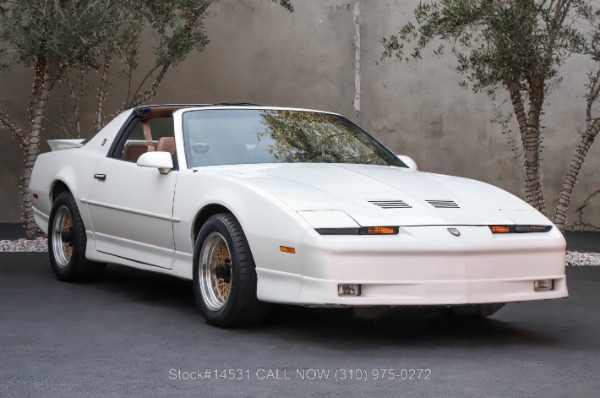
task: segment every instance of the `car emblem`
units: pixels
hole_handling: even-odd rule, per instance
[[[447,229],[453,236],[458,237],[461,235],[460,231],[456,228],[447,228]]]

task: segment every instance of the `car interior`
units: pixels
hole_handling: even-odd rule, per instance
[[[143,116],[136,116],[128,126],[123,139],[121,139],[114,152],[113,157],[122,160],[135,163],[143,153],[154,151],[162,151],[169,152],[173,158],[176,167],[176,151],[172,113],[182,107],[176,106],[162,106],[160,107],[150,107]]]

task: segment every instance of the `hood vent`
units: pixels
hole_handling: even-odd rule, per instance
[[[412,206],[401,200],[391,200],[387,201],[369,201],[369,203],[371,203],[384,209],[397,209],[408,208],[412,208]]]
[[[426,200],[426,202],[433,206],[437,208],[456,209],[460,208],[457,203],[451,200]]]

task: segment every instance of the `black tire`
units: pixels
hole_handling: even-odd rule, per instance
[[[497,312],[503,307],[505,306],[505,303],[495,303],[491,304],[468,305],[444,308],[442,312],[446,315],[455,317],[476,319],[479,318],[485,318],[491,316]]]
[[[257,279],[253,257],[242,229],[236,218],[230,214],[224,213],[211,216],[201,228],[196,239],[194,251],[193,282],[195,299],[202,313],[209,324],[223,328],[255,325],[264,320],[268,311],[268,304],[259,301],[256,295]]]
[[[48,231],[48,250],[53,271],[59,280],[69,282],[91,281],[100,278],[105,268],[105,264],[89,261],[85,256],[87,241],[84,225],[75,201],[72,195],[68,192],[62,192],[55,199],[50,213]]]

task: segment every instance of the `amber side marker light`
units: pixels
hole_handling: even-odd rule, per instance
[[[280,246],[280,251],[284,253],[293,254],[297,253],[296,252],[296,249],[292,247],[282,246]]]
[[[380,226],[376,227],[369,227],[361,228],[360,233],[360,234],[367,235],[393,235],[398,234],[398,227],[393,227]]]

